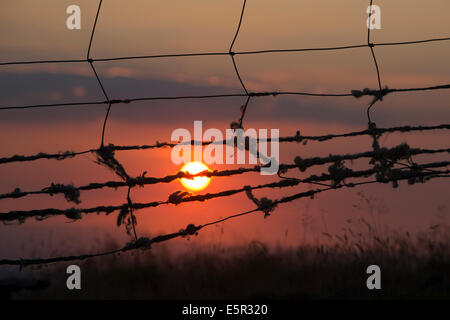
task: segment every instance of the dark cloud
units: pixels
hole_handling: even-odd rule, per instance
[[[33,73],[16,74],[12,73],[0,73],[0,85],[2,92],[0,99],[1,106],[13,106],[46,103],[57,103],[91,101],[101,101],[105,100],[97,83],[93,77],[67,74]],[[368,101],[351,97],[334,98],[324,97],[309,97],[277,96],[279,97],[253,98],[249,106],[247,116],[256,121],[276,120],[293,122],[298,121],[330,122],[348,124],[361,124],[367,121],[365,111]],[[146,101],[113,105],[111,119],[140,123],[142,122],[158,124],[176,122],[191,122],[195,120],[230,122],[239,118],[240,113],[239,109],[246,98],[240,97],[229,98],[164,101]],[[240,93],[240,89],[195,85],[164,80],[141,79],[120,77],[106,78],[102,80],[111,99],[139,97]],[[45,123],[69,121],[100,121],[104,116],[106,105],[79,106],[0,111],[0,122],[7,123]],[[374,107],[374,119],[384,125],[431,122],[438,122],[450,116],[448,109],[436,108],[430,103],[425,114],[422,107],[412,102],[405,113],[405,108],[395,105],[387,99]]]

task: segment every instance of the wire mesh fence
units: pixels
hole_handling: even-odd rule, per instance
[[[318,193],[346,188],[354,188],[362,185],[380,183],[390,183],[396,188],[399,181],[406,181],[410,184],[423,183],[432,179],[450,177],[449,161],[439,161],[417,164],[412,157],[419,155],[450,154],[450,148],[429,149],[415,148],[405,143],[389,148],[380,146],[379,139],[383,134],[450,130],[450,123],[431,126],[402,126],[379,129],[370,117],[373,106],[389,94],[418,92],[450,89],[450,84],[437,84],[426,87],[390,88],[383,83],[381,69],[374,50],[378,47],[389,46],[422,45],[437,42],[449,41],[450,37],[432,38],[413,41],[374,43],[371,38],[371,29],[367,28],[367,43],[332,47],[273,49],[246,51],[234,51],[235,44],[245,20],[246,0],[244,0],[234,36],[227,52],[206,52],[96,58],[90,55],[96,28],[101,15],[102,0],[100,0],[90,35],[89,44],[85,59],[55,60],[40,60],[1,62],[0,66],[15,65],[44,64],[88,63],[105,100],[67,103],[0,106],[0,111],[18,109],[73,107],[85,105],[107,105],[98,147],[87,150],[12,156],[0,158],[0,164],[35,161],[42,159],[64,160],[86,154],[94,154],[98,164],[109,168],[119,177],[120,181],[94,182],[79,186],[68,184],[52,184],[44,189],[24,191],[19,186],[11,192],[0,194],[0,199],[16,199],[38,194],[63,195],[68,202],[80,205],[80,191],[90,191],[108,188],[128,188],[126,202],[120,205],[108,205],[85,208],[76,207],[68,209],[49,208],[20,211],[16,210],[0,213],[0,219],[3,223],[24,222],[29,218],[41,220],[54,216],[64,216],[71,220],[77,220],[90,213],[105,213],[118,212],[117,225],[125,224],[128,232],[133,234],[133,241],[116,250],[99,253],[41,259],[0,260],[0,265],[15,265],[24,266],[77,260],[129,251],[143,248],[148,249],[152,244],[197,234],[201,229],[250,214],[261,213],[268,217],[277,206],[303,198],[312,198]],[[145,150],[176,147],[177,143],[161,142],[151,145],[117,145],[104,143],[111,108],[116,104],[126,104],[141,101],[203,99],[245,97],[238,120],[231,122],[231,128],[243,129],[246,112],[253,99],[284,95],[338,98],[343,97],[360,98],[364,96],[373,97],[367,108],[368,129],[360,131],[316,136],[305,136],[298,132],[294,135],[279,138],[280,143],[300,143],[310,141],[320,142],[359,136],[370,136],[373,142],[368,151],[358,153],[330,155],[326,157],[295,158],[293,163],[279,164],[278,180],[268,183],[221,191],[216,193],[194,194],[184,191],[176,191],[164,199],[143,203],[133,202],[130,195],[133,188],[162,183],[168,183],[183,178],[191,179],[201,176],[221,178],[261,171],[264,165],[226,170],[205,171],[195,174],[183,172],[161,177],[147,177],[144,173],[137,177],[131,177],[125,168],[115,157],[115,151]],[[253,92],[249,90],[240,74],[236,58],[243,55],[256,55],[272,53],[327,51],[339,51],[365,47],[369,49],[378,85],[377,89],[363,88],[341,93],[321,93],[294,91]],[[230,94],[137,97],[112,99],[96,70],[95,63],[109,61],[190,57],[195,56],[229,56],[236,76],[243,91]],[[244,192],[256,208],[201,225],[190,224],[180,231],[151,238],[138,237],[134,211],[164,205],[178,205],[188,202],[204,202],[216,198],[229,197]],[[279,199],[255,198],[253,190],[293,187],[302,184],[314,185],[318,188],[288,195]],[[318,166],[329,165],[321,175],[313,174],[302,179],[283,176],[290,170],[296,169],[303,172],[314,166]],[[369,159],[369,167],[363,170],[354,170],[346,166],[345,162],[357,159]],[[231,141],[192,141],[188,143],[194,145],[227,144]],[[234,148],[246,148],[232,140]],[[372,0],[369,4],[369,21],[372,13]]]

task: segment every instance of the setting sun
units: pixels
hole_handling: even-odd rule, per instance
[[[195,177],[194,179],[190,179],[182,178],[181,181],[182,185],[186,188],[193,191],[198,191],[202,190],[208,186],[212,178],[206,177]],[[194,162],[190,162],[186,164],[182,167],[181,171],[188,172],[192,174],[196,174],[206,170],[211,171],[204,163],[195,161]]]

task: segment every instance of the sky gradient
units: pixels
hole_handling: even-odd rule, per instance
[[[321,194],[315,200],[305,199],[279,207],[267,220],[260,214],[243,218],[203,232],[186,244],[185,238],[175,242],[174,246],[219,242],[237,244],[256,239],[274,244],[290,245],[299,241],[318,241],[323,232],[338,232],[349,218],[362,216],[380,223],[380,231],[389,228],[401,231],[412,231],[449,220],[449,183],[443,179],[412,186],[403,183],[397,190],[388,185],[376,185]],[[90,55],[95,58],[127,56],[227,51],[235,32],[242,5],[241,0],[223,1],[107,1],[103,4]],[[283,1],[249,0],[234,51],[321,47],[364,44],[367,40],[366,15],[367,1]],[[0,62],[55,59],[84,59],[97,7],[97,1],[18,1],[0,3]],[[377,78],[369,47],[339,51],[238,55],[235,60],[244,83],[250,91],[304,91],[318,93],[349,93],[352,89],[377,88]],[[95,62],[95,67],[109,96],[114,99],[137,97],[243,93],[229,56],[208,56]],[[105,105],[0,111],[0,157],[70,150],[77,151],[99,147]],[[202,120],[204,128],[217,128],[223,131],[240,116],[239,108],[245,101],[244,96],[211,100],[155,101],[113,105],[106,131],[105,142],[120,145],[150,144],[170,140],[171,131],[178,128],[193,130],[193,120]],[[370,99],[283,96],[251,99],[244,126],[251,128],[279,128],[281,136],[293,135],[299,129],[304,136],[362,130],[367,127],[366,109]],[[105,100],[87,62],[78,63],[0,66],[0,106],[91,101]],[[43,222],[28,221],[20,226],[0,226],[0,252],[2,257],[14,258],[32,255],[52,255],[43,245],[31,249],[24,244],[30,241],[49,241],[54,249],[67,248],[66,253],[81,253],[91,246],[91,239],[103,239],[108,234],[122,244],[128,239],[123,229],[116,226],[116,213],[106,217],[92,215],[71,224],[64,218],[51,218]],[[375,48],[383,85],[392,88],[423,87],[450,83],[450,41],[412,45]],[[374,43],[418,40],[450,36],[449,1],[375,1],[382,9],[382,29],[371,32]],[[46,160],[0,166],[0,193],[10,192],[19,186],[24,190],[39,190],[53,183],[71,183],[77,185],[118,179],[113,173],[95,163],[92,154],[64,161]],[[199,224],[254,208],[244,193],[233,197],[176,206],[171,205],[136,211],[139,235],[146,236],[177,231],[190,223]],[[450,92],[443,91],[391,94],[374,106],[371,117],[378,127],[448,123]],[[310,157],[372,150],[370,137],[363,137],[308,144],[283,144],[280,149],[282,162],[292,162],[295,156]],[[170,149],[118,153],[118,158],[133,177],[147,171],[147,176],[160,177],[177,172],[181,168],[170,161]],[[414,147],[448,147],[449,132],[383,135],[382,145],[390,147],[406,141]],[[60,194],[1,200],[0,211],[52,207],[71,208]],[[81,193],[81,207],[125,203],[126,188]],[[215,178],[204,192],[212,192],[278,180],[253,174],[228,178]],[[168,195],[184,188],[177,182],[133,189],[134,202],[166,200]],[[65,7],[77,3],[82,9],[82,30],[66,30]],[[278,198],[315,187],[300,187],[257,192],[258,197]],[[447,159],[448,155],[415,158],[419,163]],[[291,174],[299,178],[310,174],[296,171]],[[228,166],[215,166],[211,169],[223,170]],[[354,164],[367,166],[367,159]]]

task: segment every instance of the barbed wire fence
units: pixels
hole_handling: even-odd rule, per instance
[[[126,202],[121,205],[63,209],[52,208],[21,211],[0,212],[0,220],[5,224],[17,222],[23,223],[30,218],[41,220],[54,216],[64,216],[72,220],[77,220],[90,213],[101,213],[108,214],[118,211],[117,225],[125,224],[128,234],[132,235],[132,241],[115,250],[98,253],[40,259],[1,259],[0,265],[17,265],[21,267],[33,265],[80,260],[139,249],[149,249],[154,244],[180,237],[195,235],[202,229],[250,214],[261,213],[268,217],[279,205],[303,198],[312,198],[317,194],[328,191],[377,183],[391,183],[395,189],[400,181],[406,181],[410,184],[423,183],[432,179],[450,177],[450,160],[418,164],[412,158],[417,155],[450,154],[450,148],[432,149],[414,148],[405,143],[391,148],[381,147],[378,141],[383,134],[392,133],[418,132],[450,129],[450,123],[431,126],[402,126],[387,128],[378,128],[371,118],[371,108],[389,94],[441,90],[450,89],[450,84],[443,84],[426,87],[406,88],[391,88],[383,86],[381,74],[375,52],[375,47],[409,45],[448,41],[450,37],[434,38],[414,41],[375,43],[371,41],[371,30],[368,26],[367,43],[334,47],[275,49],[237,52],[233,50],[244,20],[247,0],[243,3],[236,31],[227,52],[209,52],[99,58],[92,58],[91,50],[102,4],[100,0],[90,36],[86,59],[1,62],[0,66],[15,65],[79,63],[88,63],[105,100],[97,101],[11,106],[0,106],[0,112],[4,110],[102,105],[107,106],[102,128],[99,147],[77,152],[40,153],[32,155],[17,155],[0,158],[0,165],[9,163],[34,161],[42,159],[63,160],[87,154],[95,154],[97,163],[110,169],[122,180],[118,181],[93,182],[83,186],[53,184],[41,190],[25,191],[18,188],[11,192],[0,194],[0,200],[10,198],[16,199],[38,194],[56,195],[61,193],[68,202],[80,204],[80,191],[88,191],[106,188],[128,188]],[[319,142],[361,136],[370,136],[373,142],[369,151],[356,153],[307,158],[296,157],[293,163],[279,164],[278,180],[270,183],[221,191],[216,193],[194,194],[184,191],[177,191],[169,195],[168,199],[144,203],[133,203],[131,196],[132,188],[161,183],[168,183],[180,179],[192,179],[199,176],[214,177],[227,177],[260,171],[271,164],[228,170],[205,171],[197,174],[181,172],[163,177],[146,177],[144,173],[137,177],[130,177],[125,168],[115,157],[115,151],[144,150],[175,147],[178,143],[158,142],[152,145],[130,145],[122,146],[111,144],[105,145],[105,135],[111,108],[116,104],[126,104],[139,101],[203,99],[245,97],[245,103],[241,106],[239,119],[230,124],[231,129],[243,129],[246,112],[251,101],[255,98],[288,95],[337,98],[370,96],[372,100],[367,107],[368,130],[316,136],[301,135],[299,131],[294,135],[278,138],[281,143],[305,143],[309,141]],[[251,55],[275,53],[348,50],[369,47],[376,72],[378,89],[353,90],[348,93],[318,93],[297,91],[250,92],[240,74],[236,57],[242,55]],[[139,97],[111,99],[96,70],[94,63],[108,61],[188,57],[195,56],[230,56],[235,73],[243,92],[231,94]],[[188,202],[204,202],[212,199],[232,196],[243,192],[256,207],[251,210],[239,213],[201,225],[190,224],[178,232],[161,235],[151,238],[137,236],[135,210],[166,205],[178,205]],[[293,187],[302,184],[312,184],[320,187],[286,196],[276,200],[265,198],[258,199],[253,195],[253,190]],[[302,179],[282,176],[290,170],[297,169],[303,172],[314,166],[320,166],[329,164],[327,171],[320,175],[314,174]],[[234,139],[218,141],[189,141],[191,145],[227,144],[231,142],[235,149],[249,149]],[[345,166],[345,160],[370,159],[368,169],[355,171]],[[369,22],[372,17],[372,0],[369,4]],[[268,139],[257,139],[257,143],[272,140]]]

